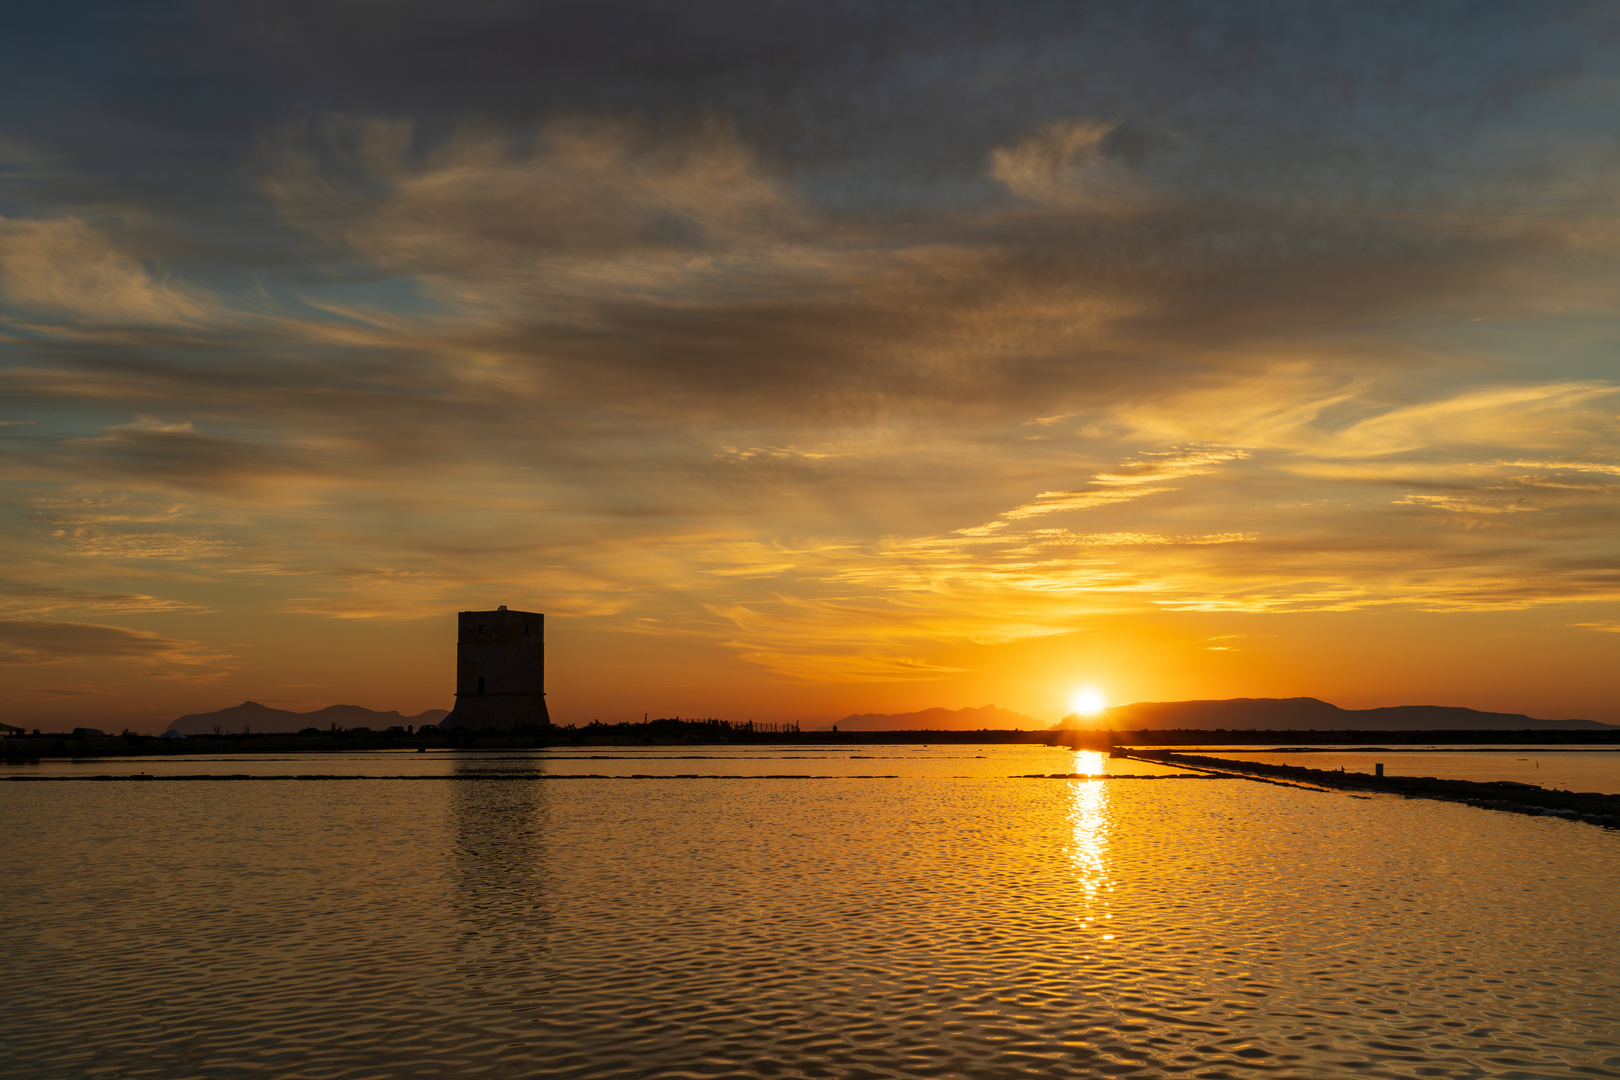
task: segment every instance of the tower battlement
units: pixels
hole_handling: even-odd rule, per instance
[[[544,690],[543,614],[512,610],[502,605],[494,611],[459,611],[455,707],[442,726],[449,729],[498,730],[550,725]]]

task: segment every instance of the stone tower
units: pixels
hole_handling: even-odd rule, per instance
[[[503,606],[494,611],[470,611],[457,613],[459,626],[455,706],[441,726],[447,729],[498,730],[548,726],[550,722],[544,692],[543,614],[509,610]]]

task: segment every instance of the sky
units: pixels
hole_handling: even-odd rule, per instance
[[[172,717],[252,700],[299,711],[341,702],[410,713],[452,705],[455,612],[505,606],[546,613],[549,710],[559,724],[680,716],[825,723],[845,714],[994,704],[1054,723],[1083,688],[1114,701],[1313,695],[1348,708],[1427,703],[1620,723],[1614,675],[1620,657],[1620,7],[1603,3],[940,0],[911,2],[245,0],[233,4],[77,3],[12,12],[0,51],[0,720],[22,727],[158,730]]]

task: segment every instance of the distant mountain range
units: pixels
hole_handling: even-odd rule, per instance
[[[311,727],[327,730],[333,726],[344,728],[366,727],[378,732],[392,726],[435,726],[448,714],[448,710],[433,709],[414,716],[405,716],[397,711],[382,712],[352,705],[335,705],[305,713],[277,709],[249,701],[239,705],[207,713],[186,715],[174,720],[165,730],[183,735],[213,735],[216,729],[226,734],[257,733],[293,733]]]
[[[1614,729],[1614,725],[1579,719],[1539,719],[1520,714],[1486,712],[1458,707],[1415,705],[1349,710],[1311,697],[1283,699],[1253,698],[1167,702],[1140,702],[1118,706],[1091,717],[1068,716],[1051,728],[1111,728],[1115,730],[1347,730],[1366,731]],[[167,731],[185,735],[224,733],[293,733],[306,728],[369,728],[377,732],[392,726],[436,726],[449,712],[439,708],[411,716],[340,704],[305,713],[276,709],[251,701],[214,712],[182,716],[168,725]],[[853,714],[816,730],[864,731],[907,730],[1040,730],[1047,726],[1026,715],[992,705],[952,710],[940,707],[899,714]]]
[[[1168,702],[1141,702],[1113,707],[1092,717],[1068,716],[1056,728],[1111,728],[1117,730],[1290,730],[1347,730],[1370,731],[1612,729],[1614,725],[1579,719],[1539,719],[1520,714],[1486,712],[1460,707],[1409,705],[1350,710],[1310,697],[1282,699],[1254,698]]]
[[[815,730],[830,730],[835,725],[839,731],[929,730],[1041,729],[1044,725],[1030,717],[992,705],[951,710],[940,707],[915,712],[896,714],[860,714],[847,716],[832,724]]]

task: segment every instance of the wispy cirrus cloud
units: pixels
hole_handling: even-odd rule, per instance
[[[1036,495],[1034,500],[1004,512],[1003,516],[1011,521],[1065,511],[1091,509],[1112,504],[1127,502],[1152,495],[1160,494],[1176,489],[1147,487],[1124,490],[1059,491],[1043,492]]]
[[[44,313],[95,324],[133,324],[184,327],[204,320],[204,308],[184,287],[159,276],[132,255],[117,248],[106,235],[84,221],[73,218],[38,220],[0,219],[0,296],[14,303]]]
[[[994,150],[991,156],[991,174],[1015,194],[1036,204],[1068,210],[1113,215],[1143,212],[1153,206],[1154,194],[1119,161],[1106,153],[1105,142],[1119,124],[1092,120],[1053,123],[1011,145]]]
[[[201,610],[198,606],[173,599],[146,594],[104,592],[40,583],[35,581],[0,578],[0,612],[34,617],[57,612],[120,612],[139,613],[193,611]],[[62,574],[62,567],[35,566],[28,568],[42,576]]]
[[[217,665],[231,658],[196,642],[162,637],[154,633],[114,626],[33,619],[0,619],[0,665],[41,664],[88,660],[129,663],[140,665]]]

